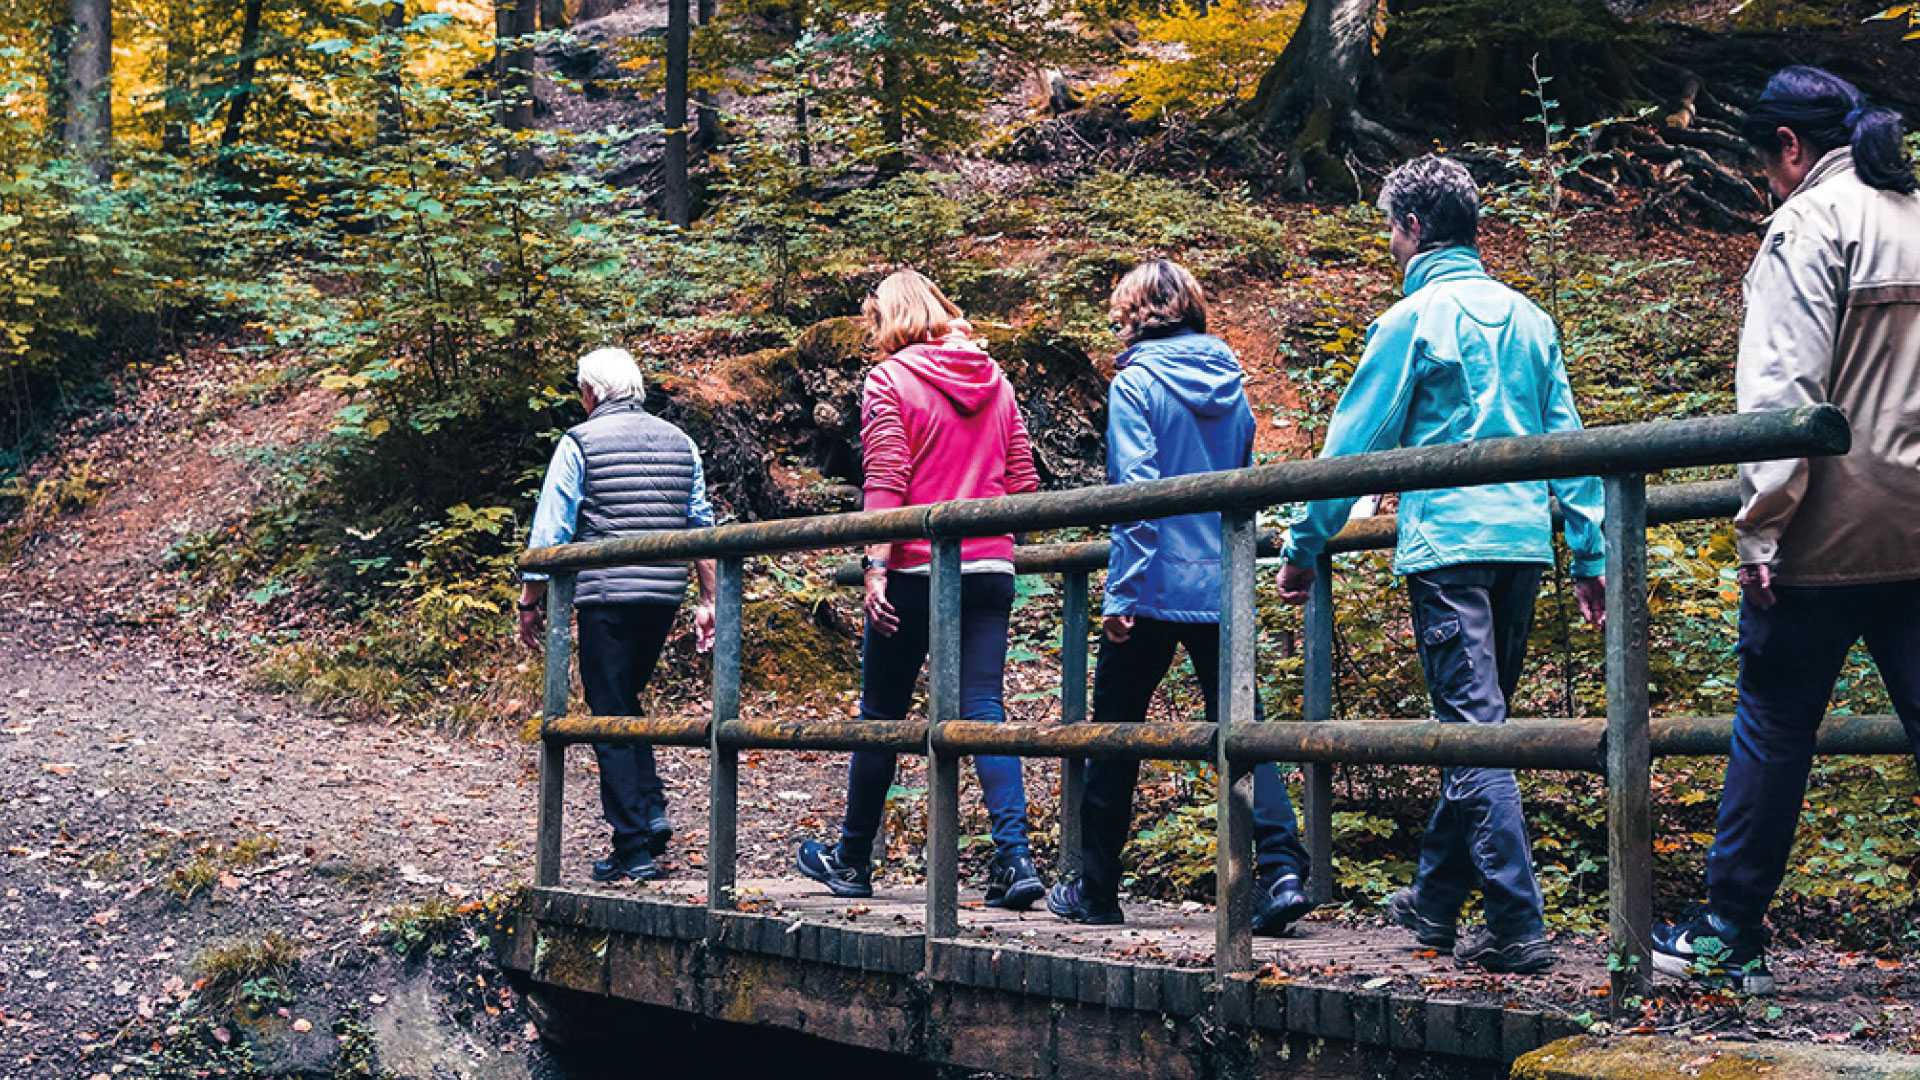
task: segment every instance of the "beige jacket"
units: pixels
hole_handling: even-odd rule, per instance
[[[1842,457],[1754,463],[1740,468],[1743,506],[1735,522],[1742,564],[1772,563],[1780,584],[1837,585],[1920,579],[1920,197],[1875,190],[1856,177],[1849,148],[1825,155],[1774,217],[1744,283],[1746,311],[1735,372],[1738,407],[1743,412],[1830,402],[1843,409],[1853,428],[1852,452]]]

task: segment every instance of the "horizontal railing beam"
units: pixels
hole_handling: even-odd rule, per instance
[[[616,745],[660,745],[702,747],[708,745],[709,721],[704,717],[652,717],[584,715],[561,717],[548,721],[543,731],[543,739],[550,744],[604,743]]]
[[[738,750],[761,749],[839,751],[888,751],[897,753],[926,754],[928,725],[920,720],[878,721],[843,719],[797,721],[762,719],[746,719],[723,724],[716,735],[719,746]]]
[[[1516,720],[1501,724],[1470,724],[1427,721],[1330,721],[1314,723],[1267,723],[1237,727],[1228,735],[1227,757],[1244,762],[1320,762],[1350,764],[1465,766],[1500,768],[1597,770],[1606,730],[1603,720]]]
[[[1084,723],[1041,725],[961,721],[937,725],[933,737],[935,749],[956,754],[995,754],[1028,757],[1149,759],[1154,760],[1209,760],[1213,756],[1216,725],[1209,723]]]
[[[918,538],[978,536],[1113,523],[1319,499],[1609,474],[1648,473],[1669,469],[1845,453],[1851,442],[1845,416],[1832,405],[1815,405],[1780,411],[1625,425],[1549,435],[1495,439],[1260,466],[1136,483],[940,503],[925,506],[642,534],[627,538],[537,549],[520,556],[521,570],[550,571],[835,547]]]
[[[1648,521],[1653,524],[1732,518],[1741,505],[1737,481],[1728,480],[1685,483],[1648,489]],[[1109,540],[1068,543],[1016,546],[1012,559],[1017,574],[1052,574],[1104,569],[1109,563]],[[1328,543],[1326,553],[1339,554],[1393,548],[1397,543],[1397,521],[1391,515],[1353,520]],[[854,587],[862,583],[861,563],[851,559],[834,568],[834,584]],[[1261,535],[1257,549],[1262,559],[1279,556],[1285,535],[1271,530]],[[1561,523],[1561,513],[1556,503],[1552,515],[1556,529]]]
[[[1518,719],[1496,726],[1425,721],[1377,720],[1312,723],[1278,722],[1237,728],[1229,738],[1228,756],[1245,761],[1596,770],[1603,747],[1603,720]],[[960,722],[939,725],[933,743],[941,752],[1039,757],[1102,757],[1159,760],[1209,760],[1214,751],[1215,726],[1207,723],[1079,724],[1027,724]],[[721,728],[720,745],[740,749],[880,750],[917,754],[926,752],[928,728],[924,721],[819,720],[806,722],[756,719],[730,722]],[[567,716],[548,721],[542,738],[549,744],[595,742],[699,747],[709,745],[709,721],[698,717]],[[1829,716],[1818,731],[1815,750],[1823,756],[1901,756],[1913,752],[1903,726],[1896,716]],[[1730,751],[1732,716],[1653,718],[1649,737],[1654,756],[1726,757]]]

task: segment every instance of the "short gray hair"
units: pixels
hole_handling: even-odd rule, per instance
[[[634,358],[626,350],[617,348],[602,348],[589,353],[581,358],[578,365],[577,382],[582,389],[591,390],[598,402],[604,403],[632,398],[643,398],[645,392],[643,376]]]
[[[1430,154],[1408,161],[1388,175],[1381,188],[1379,205],[1392,222],[1403,225],[1411,218],[1417,218],[1422,229],[1421,251],[1450,246],[1474,246],[1479,214],[1477,190],[1472,176],[1465,166],[1452,159]]]

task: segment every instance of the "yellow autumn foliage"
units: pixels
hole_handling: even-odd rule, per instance
[[[1129,63],[1124,74],[1123,94],[1132,99],[1132,113],[1141,120],[1168,114],[1202,114],[1252,98],[1265,71],[1278,59],[1299,23],[1304,4],[1294,2],[1275,7],[1252,0],[1220,0],[1203,9],[1182,1],[1164,16],[1146,21],[1141,28],[1142,56]]]

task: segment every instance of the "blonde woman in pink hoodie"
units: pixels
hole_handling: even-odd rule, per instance
[[[951,301],[927,277],[906,269],[884,279],[863,307],[870,338],[882,360],[864,382],[862,412],[865,509],[874,510],[1033,491],[1038,485],[1030,443],[1010,385]],[[869,547],[865,561],[862,719],[904,719],[929,648],[929,542],[918,540]],[[1013,538],[1009,535],[968,539],[962,544],[961,719],[998,722],[1004,718],[1003,674],[1014,589]],[[810,840],[800,847],[796,867],[840,897],[872,896],[872,855],[897,763],[894,753],[863,752],[852,755],[846,812],[837,846]],[[975,761],[997,848],[984,899],[988,906],[1025,910],[1043,896],[1046,888],[1031,858],[1022,772],[1016,757],[978,756]]]

